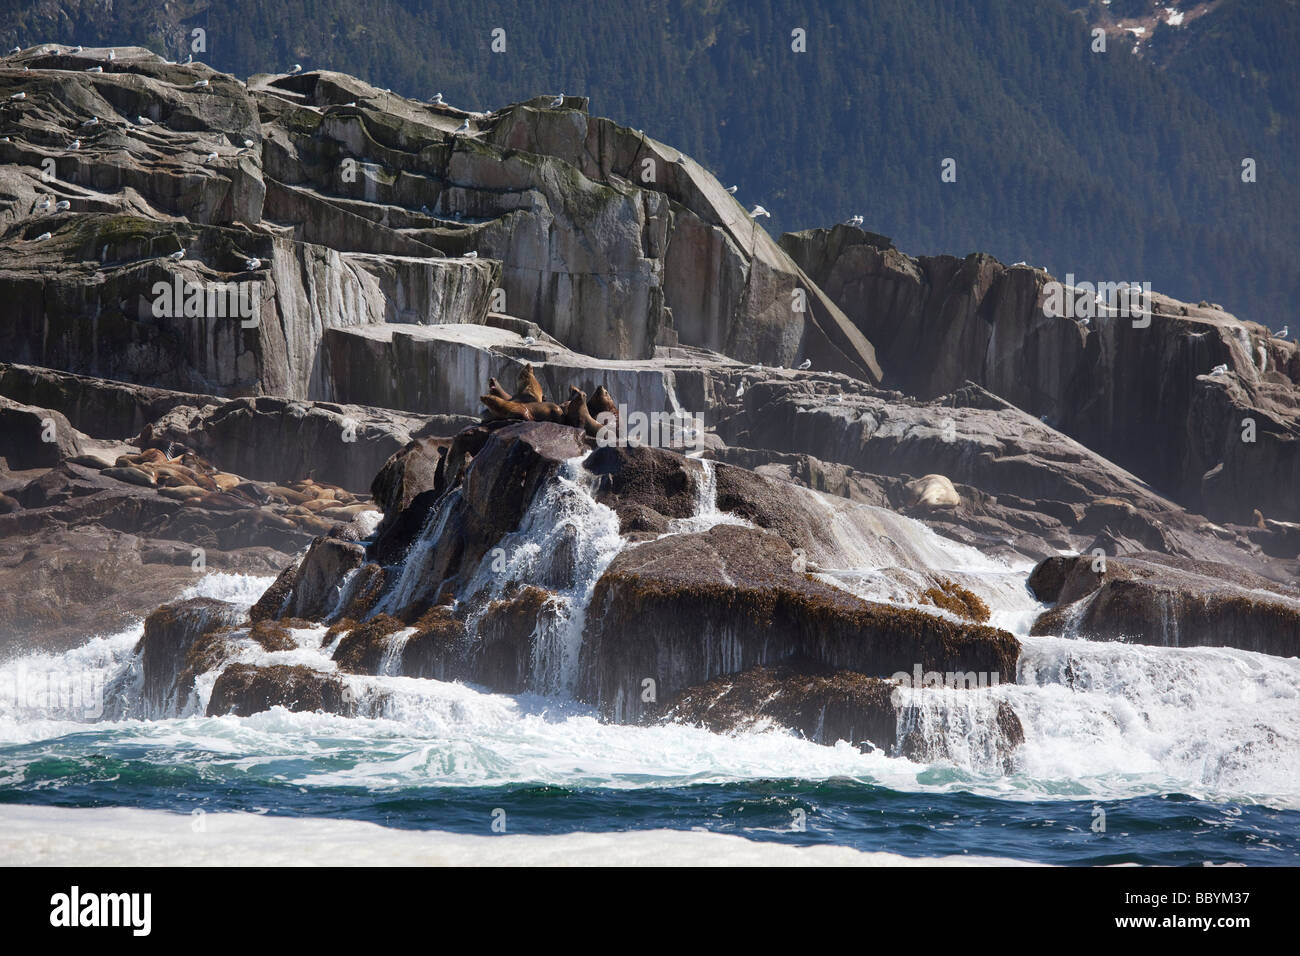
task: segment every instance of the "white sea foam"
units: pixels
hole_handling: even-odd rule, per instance
[[[928,866],[1027,865],[995,857],[955,856],[920,858],[834,846],[799,846],[694,830],[650,830],[623,832],[584,832],[556,835],[472,835],[423,830],[398,830],[360,821],[282,817],[241,813],[214,813],[201,816],[125,808],[65,808],[0,805],[0,863],[8,865],[75,866],[214,866],[357,865],[380,866],[434,865],[595,866]]]

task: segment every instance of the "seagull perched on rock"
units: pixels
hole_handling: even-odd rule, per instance
[[[550,105],[550,109],[558,109],[563,107],[565,99],[565,95],[562,93],[551,100]]]
[[[66,200],[61,200],[55,204],[54,208],[58,211],[70,210],[70,201]]]
[[[798,367],[799,370],[806,370],[810,369],[812,364],[810,359],[805,359]]]
[[[1279,339],[1287,339],[1289,332],[1289,326],[1285,326],[1276,333],[1275,337]]]
[[[522,341],[523,345],[530,346],[536,344],[536,338],[530,335],[524,337]]]
[[[10,95],[9,99],[12,101],[21,101],[26,99],[27,94],[24,92],[21,92]]]
[[[726,189],[726,192],[733,195],[737,192],[738,186],[736,185],[732,185]]]
[[[49,232],[45,232],[35,237],[34,241],[43,241],[52,238],[52,233]]]
[[[1221,364],[1216,366],[1211,370],[1210,375],[1214,376],[1215,375],[1228,374],[1229,369],[1227,364]]]
[[[195,81],[192,85],[192,88],[198,89],[199,88],[205,88],[209,85],[209,81],[207,78]]]
[[[184,248],[170,254],[168,258],[174,261],[179,261],[185,258],[186,253]]]
[[[761,205],[756,205],[749,213],[750,218],[755,219],[762,217],[770,217],[770,213]]]
[[[471,251],[464,254],[463,258],[468,259],[478,259],[478,251]]]
[[[36,208],[40,210],[48,209],[51,205],[51,199],[48,195],[43,197],[37,202]]]
[[[85,72],[92,73],[103,73],[103,67],[97,65],[87,68],[86,68]]]
[[[94,127],[100,124],[100,119],[96,116],[92,116],[89,120],[85,121],[80,125],[83,127]]]
[[[115,60],[115,51],[111,50],[108,53],[108,60],[113,61]]]
[[[745,393],[746,387],[746,382],[742,379],[735,396],[737,399],[742,398]]]
[[[439,92],[435,93],[431,101],[435,105],[443,105],[443,94]]]
[[[243,144],[244,148],[248,149],[252,149],[256,145],[254,141],[249,139],[244,139]]]
[[[83,52],[83,47],[81,45],[77,45],[70,51],[75,54]]]
[[[245,268],[250,271],[257,270],[261,265],[261,260],[255,257],[251,257],[245,260]]]
[[[301,72],[302,68],[301,64],[295,63],[289,71],[289,75],[293,75]]]
[[[16,54],[21,52],[22,48],[20,46],[16,46],[10,50],[10,54]]]
[[[457,134],[465,133],[470,130],[470,124],[468,119],[465,119],[462,123],[454,132]]]
[[[142,126],[149,126],[154,125],[154,121],[142,115],[137,115],[137,123]]]
[[[69,146],[70,149],[75,150],[79,150],[81,146],[81,142],[80,139],[75,139]]]
[[[864,217],[860,215],[852,215],[847,222],[848,225],[860,227],[864,222]]]
[[[218,153],[213,152],[206,155],[204,162],[207,163],[211,163],[216,161],[219,157]]]

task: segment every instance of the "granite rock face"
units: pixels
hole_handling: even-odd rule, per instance
[[[1295,581],[1300,574],[1300,358],[1295,345],[1213,307],[1155,297],[1149,323],[1098,313],[1086,323],[1045,313],[1052,276],[985,256],[908,258],[884,238],[846,226],[771,239],[709,172],[667,144],[589,113],[584,98],[532,99],[482,114],[408,100],[336,72],[234,78],[123,47],[113,61],[46,46],[0,61],[7,140],[0,144],[0,289],[8,308],[0,350],[0,651],[62,648],[89,633],[146,619],[129,678],[114,688],[114,714],[250,714],[273,707],[383,717],[394,677],[468,682],[499,693],[559,696],[617,721],[675,720],[729,731],[773,724],[824,744],[842,740],[924,760],[943,760],[948,718],[972,729],[990,769],[1009,772],[1025,733],[1011,704],[987,686],[1016,680],[1025,620],[1039,633],[1297,654]],[[206,569],[275,576],[250,610],[187,595]],[[486,414],[482,395],[514,396],[522,379],[542,400]],[[620,430],[613,443],[581,414],[598,395]],[[953,677],[955,697],[902,686],[911,673]]]
[[[1007,267],[987,255],[911,257],[899,252],[888,239],[846,225],[783,236],[781,245],[875,345],[892,386],[922,398],[933,398],[973,381],[1145,479],[1188,508],[1221,520],[1247,521],[1256,507],[1277,520],[1300,519],[1300,346],[1206,303],[1195,305],[1152,293],[1149,314],[1122,316],[1114,293],[1080,289],[1069,317],[1048,302],[1054,276],[1024,265]],[[1253,435],[1243,437],[1249,420],[1254,423]]]
[[[741,360],[793,365],[803,358],[873,380],[881,376],[870,343],[706,171],[646,136],[589,115],[577,97],[557,111],[531,101],[480,115],[403,99],[341,74],[322,72],[239,81],[201,65],[173,66],[141,48],[127,48],[100,73],[88,74],[75,54],[34,50],[5,62],[5,90],[23,88],[28,97],[7,107],[11,138],[1,146],[0,288],[12,308],[0,345],[10,361],[204,394],[333,400],[335,387],[322,345],[329,332],[386,325],[485,324],[490,308],[528,322],[582,353],[605,359],[652,359],[656,345],[698,345],[727,350]],[[55,180],[40,178],[46,160],[54,164]],[[465,118],[472,124],[467,136],[453,132]]]

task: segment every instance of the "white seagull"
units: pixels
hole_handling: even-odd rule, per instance
[[[95,65],[86,69],[85,72],[92,73],[102,73],[103,69],[102,66]]]
[[[34,238],[36,242],[43,241],[52,238],[52,234],[49,232],[45,232]]]
[[[289,75],[293,75],[301,72],[302,68],[301,64],[295,63],[289,71]]]
[[[252,257],[245,260],[245,268],[250,271],[258,269],[261,265],[261,260],[258,258]]]
[[[55,204],[54,208],[59,211],[68,210],[70,209],[70,201],[66,200],[62,200]]]
[[[142,126],[149,126],[154,125],[154,121],[142,115],[137,115],[137,123]]]
[[[471,251],[464,254],[462,258],[469,259],[478,259],[478,251]]]
[[[83,48],[81,45],[76,45],[71,51],[73,54],[82,52]]]
[[[457,134],[465,133],[470,130],[470,124],[468,119],[465,119],[462,123],[454,132]]]
[[[81,146],[81,142],[80,139],[74,139],[74,141],[70,144],[69,148],[73,150],[79,150]]]
[[[192,84],[192,88],[198,89],[199,88],[206,88],[209,84],[209,79],[203,79],[196,81]]]
[[[443,105],[443,94],[439,92],[433,95],[432,102],[435,105]]]
[[[82,127],[94,127],[100,124],[100,119],[96,116],[92,116],[92,118],[82,123]]]
[[[111,62],[115,60],[115,51],[111,50],[108,53],[108,58]]]
[[[770,213],[761,205],[756,205],[749,213],[750,218],[755,219],[762,217],[770,217]]]
[[[563,107],[565,98],[565,94],[561,93],[550,101],[550,109],[558,109]]]
[[[522,341],[524,345],[529,346],[536,344],[536,338],[530,335],[525,337],[524,337]]]
[[[864,222],[864,217],[860,215],[853,215],[846,223],[852,226],[862,226]]]
[[[1289,326],[1285,326],[1276,333],[1275,337],[1279,339],[1286,339],[1289,334]]]
[[[249,139],[245,139],[243,142],[244,147],[247,149],[252,149],[256,145],[255,142]]]
[[[733,195],[737,192],[738,186],[736,185],[732,185],[726,189],[726,192]]]
[[[1210,375],[1219,375],[1228,373],[1229,369],[1227,364],[1221,364],[1216,366],[1211,370]]]
[[[746,386],[746,382],[742,379],[735,396],[737,399],[741,398],[745,394]]]
[[[204,162],[209,163],[217,161],[219,157],[218,153],[212,152],[205,157]]]
[[[812,364],[810,359],[805,359],[798,367],[799,370],[806,370],[810,369]]]
[[[22,48],[20,46],[16,46],[10,50],[10,54],[15,54],[20,53]]]
[[[26,99],[27,94],[24,92],[21,92],[13,94],[8,98],[12,101],[21,101]]]
[[[49,196],[43,196],[38,202],[36,208],[41,210],[49,208],[51,205],[51,200]]]
[[[186,253],[184,249],[181,249],[168,255],[172,261],[179,261],[185,258]]]

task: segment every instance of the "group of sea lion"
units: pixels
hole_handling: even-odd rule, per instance
[[[617,416],[617,405],[604,385],[598,387],[590,398],[578,387],[571,385],[568,399],[563,405],[545,401],[542,388],[530,363],[524,363],[518,375],[516,392],[511,396],[493,377],[488,379],[488,393],[479,397],[488,411],[483,421],[507,419],[559,423],[581,428],[590,436],[595,437],[602,427],[600,416],[604,412]]]
[[[284,516],[291,519],[320,517],[336,520],[349,521],[363,510],[377,510],[372,503],[363,502],[345,489],[308,478],[283,484],[266,484],[247,480],[237,475],[220,471],[201,457],[188,451],[171,458],[160,448],[148,448],[138,453],[119,456],[113,466],[101,469],[105,476],[145,487],[155,487],[158,494],[190,505],[223,510],[234,510],[270,504],[287,504]]]

